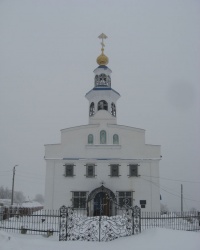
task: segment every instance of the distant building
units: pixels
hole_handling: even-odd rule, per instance
[[[61,129],[61,143],[45,145],[46,174],[45,197],[45,208],[52,209],[57,209],[64,205],[73,207],[82,211],[91,216],[100,214],[100,207],[102,215],[115,215],[116,212],[113,200],[122,205],[126,203],[132,206],[137,205],[141,207],[143,211],[160,211],[159,169],[160,153],[160,146],[145,144],[145,131],[141,129],[117,124],[117,101],[120,96],[118,92],[111,88],[111,75],[112,71],[106,66],[108,63],[108,58],[104,53],[104,45],[103,40],[107,37],[103,34],[98,37],[102,39],[102,53],[97,59],[98,66],[94,71],[94,87],[85,95],[89,102],[89,124],[65,129]],[[130,105],[125,112],[129,115]]]

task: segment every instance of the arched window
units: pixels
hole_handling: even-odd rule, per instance
[[[100,133],[100,144],[106,144],[106,131],[104,130],[103,129]]]
[[[99,85],[104,85],[102,86],[107,85],[107,78],[105,74],[100,74],[99,79]]]
[[[97,74],[95,77],[95,87],[98,86],[99,82],[99,76]]]
[[[104,100],[102,100],[98,102],[98,110],[108,110],[108,105],[106,101]]]
[[[114,116],[116,116],[116,107],[114,103],[112,103],[111,106],[111,114]]]
[[[95,111],[95,108],[94,103],[93,101],[90,105],[89,116],[93,116]]]
[[[111,80],[110,76],[107,76],[107,84],[110,88],[111,84]]]
[[[93,136],[94,135],[90,134],[88,136],[88,144],[93,144]]]
[[[116,134],[114,134],[113,137],[113,144],[119,144],[119,136]]]

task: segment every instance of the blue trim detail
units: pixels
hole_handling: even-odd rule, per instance
[[[108,87],[94,87],[93,90],[112,90],[112,88]]]
[[[108,70],[106,69],[110,70],[111,73],[113,71],[108,67],[104,65],[101,65],[97,67],[94,71],[97,69],[101,69]]]
[[[109,87],[105,88],[106,87],[94,87],[94,88],[90,90],[90,91],[86,93],[86,95],[90,93],[90,92],[94,90],[94,91],[99,90],[97,91],[102,90],[109,90],[114,92],[120,96],[120,94],[116,91],[113,89]]]
[[[102,68],[107,69],[108,67],[104,65],[100,65],[99,67],[98,65],[98,68]]]

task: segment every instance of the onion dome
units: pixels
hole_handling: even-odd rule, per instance
[[[97,57],[97,60],[96,60],[99,65],[107,65],[109,61],[108,57],[104,54],[104,49],[103,48],[101,49],[102,51],[101,55]]]

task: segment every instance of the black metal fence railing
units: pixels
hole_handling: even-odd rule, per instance
[[[42,210],[36,211],[33,209],[28,209],[20,208],[16,209],[10,208],[0,207],[0,229],[10,232],[26,234],[43,234],[48,236],[53,234],[59,237],[60,240],[91,240],[109,240],[127,235],[135,234],[150,228],[166,228],[178,230],[193,231],[200,231],[200,213],[198,212],[167,213],[165,214],[149,212],[141,212],[139,207],[124,209],[124,213],[121,211],[117,216],[83,216],[83,212],[72,208],[67,208],[65,207],[58,210]],[[91,233],[93,234],[93,238],[90,237]],[[85,231],[81,230],[85,227]]]
[[[53,233],[59,234],[59,226],[60,210],[43,210],[35,211],[35,209],[25,208],[21,208],[15,209],[9,208],[9,213],[7,208],[2,209],[1,207],[0,212],[0,229],[11,232],[18,232],[24,234],[44,234],[49,235]]]
[[[140,208],[136,206],[131,208],[121,209],[120,215],[110,216],[83,216],[79,214],[77,210],[63,206],[62,206],[60,210],[61,214],[59,241],[75,240],[96,241],[110,241],[120,237],[128,236],[140,233],[141,232],[140,223]]]
[[[161,227],[162,228],[166,228],[178,230],[191,231],[199,231],[200,229],[200,213],[198,212],[171,212],[164,214],[157,212],[142,212],[141,215],[141,231],[145,230],[145,229]]]

